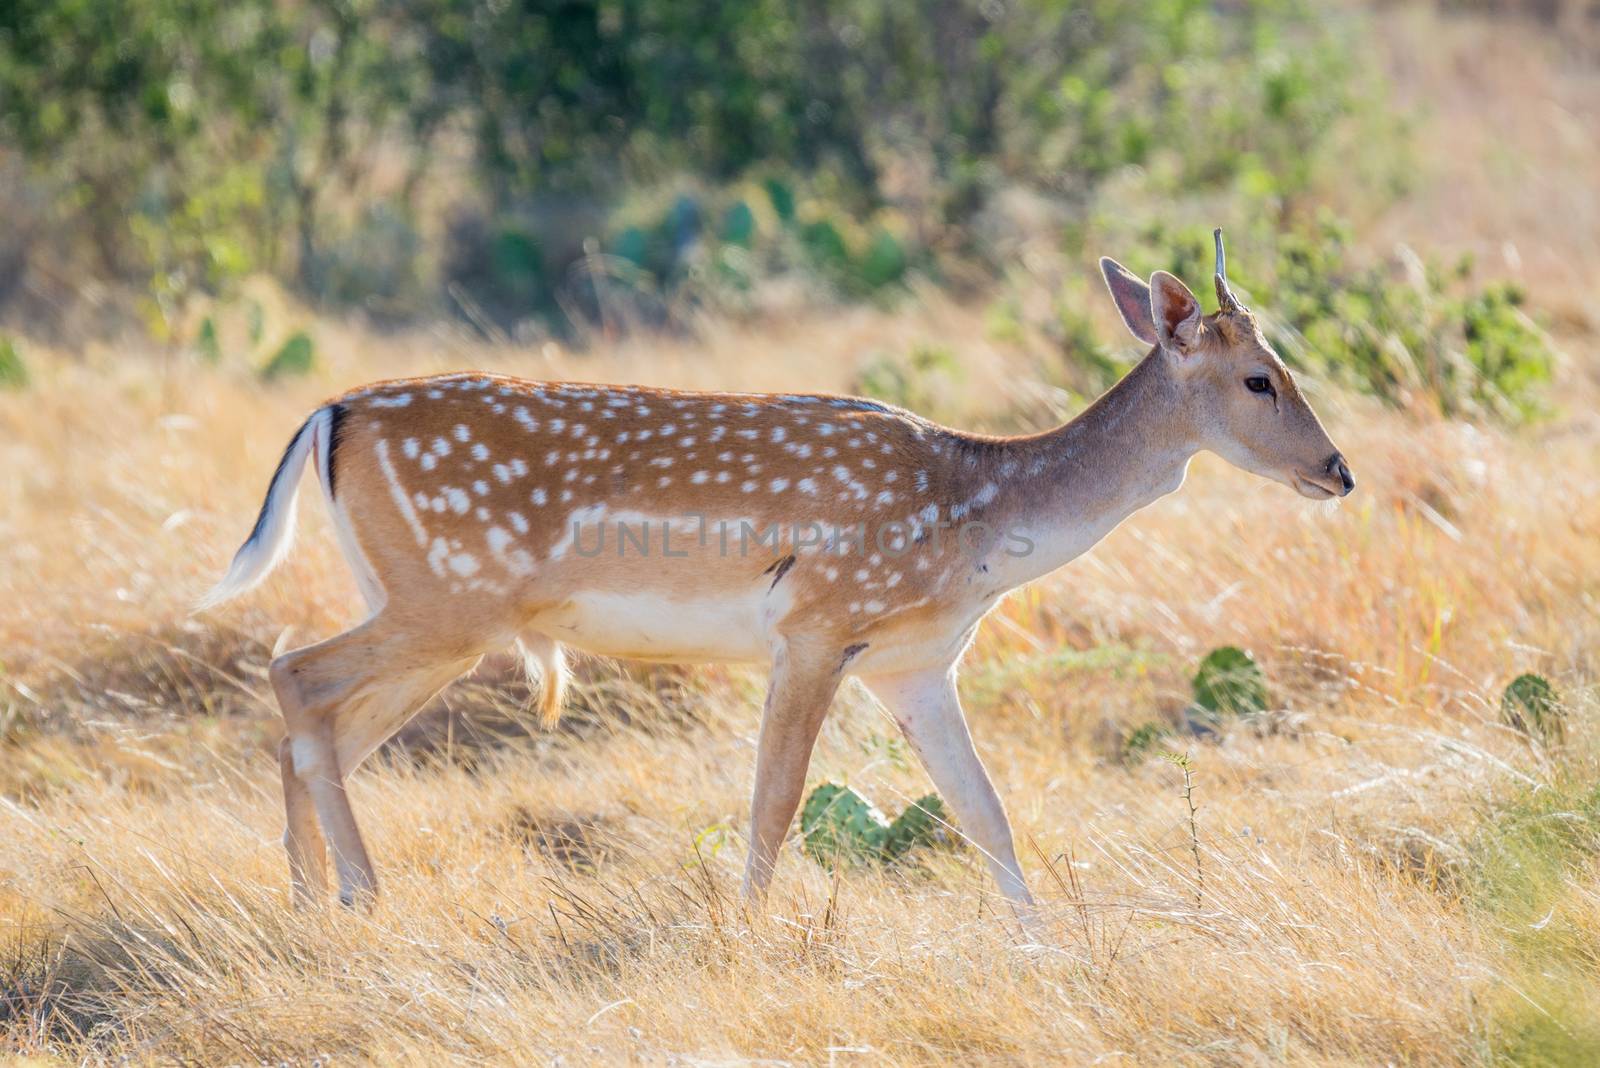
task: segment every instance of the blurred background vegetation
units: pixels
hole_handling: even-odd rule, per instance
[[[208,360],[242,347],[275,375],[311,364],[310,341],[266,330],[242,283],[270,276],[319,314],[363,316],[381,330],[451,318],[490,341],[575,343],[644,329],[691,333],[703,315],[758,316],[798,305],[899,300],[926,284],[989,303],[996,338],[1043,332],[1060,351],[1054,377],[1078,393],[1103,388],[1126,359],[1124,339],[1095,326],[1093,258],[1109,250],[1141,272],[1166,266],[1200,287],[1209,275],[1209,227],[1227,225],[1239,277],[1291,358],[1399,404],[1520,419],[1535,413],[1552,354],[1516,288],[1477,278],[1469,262],[1357,261],[1346,239],[1350,224],[1406,190],[1407,117],[1387,108],[1362,9],[1297,0],[1216,3],[1197,0],[751,0],[737,5],[665,0],[14,0],[0,8],[0,252],[0,326],[65,345],[135,331]],[[861,388],[914,404],[937,352],[867,367]],[[246,341],[224,341],[223,316],[248,322]],[[25,363],[13,346],[5,382],[26,383]]]

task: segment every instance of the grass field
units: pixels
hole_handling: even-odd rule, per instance
[[[741,389],[848,389],[864,356],[937,341],[959,357],[960,375],[934,414],[972,426],[1040,425],[1070,404],[1040,383],[1033,353],[989,338],[982,311],[929,292],[894,312],[863,310],[742,326],[709,324],[695,341],[639,339],[589,352],[482,347],[444,330],[389,337],[333,320],[313,324],[322,362],[314,376],[263,388],[252,375],[139,353],[57,353],[38,362],[29,391],[0,401],[0,1051],[45,1063],[788,1063],[1579,1064],[1600,1062],[1600,435],[1595,196],[1546,179],[1599,162],[1600,80],[1579,75],[1511,80],[1506,55],[1538,56],[1514,31],[1393,18],[1396,56],[1427,39],[1426,57],[1394,61],[1399,89],[1439,101],[1416,132],[1425,158],[1444,143],[1463,155],[1372,226],[1370,240],[1494,252],[1525,231],[1521,268],[1564,353],[1548,419],[1518,430],[1446,422],[1309,384],[1360,485],[1340,507],[1314,505],[1203,456],[1183,491],[1135,517],[1081,561],[1007,600],[986,625],[962,676],[972,730],[1010,809],[1048,937],[1024,941],[971,850],[922,854],[914,864],[832,875],[787,846],[768,908],[750,915],[737,898],[762,677],[740,668],[672,669],[585,660],[563,725],[540,731],[510,661],[489,663],[362,769],[351,788],[385,886],[371,912],[289,910],[275,747],[279,729],[264,667],[272,652],[333,633],[357,617],[359,602],[315,496],[307,494],[296,555],[262,590],[212,616],[187,614],[245,533],[280,450],[306,412],[327,394],[369,378],[473,366],[524,375]],[[1192,764],[1196,838],[1177,765],[1123,759],[1123,739],[1141,723],[1179,721],[1197,659],[1224,643],[1250,648],[1267,671],[1273,711],[1212,738],[1167,738]],[[810,779],[845,780],[892,810],[928,790],[927,780],[865,692],[847,688],[824,729]],[[1500,690],[1524,670],[1546,674],[1565,700],[1567,743],[1549,750],[1502,723]]]

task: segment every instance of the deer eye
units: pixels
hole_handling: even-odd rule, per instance
[[[1252,376],[1245,379],[1245,383],[1248,389],[1253,393],[1275,393],[1269,379],[1265,376]]]

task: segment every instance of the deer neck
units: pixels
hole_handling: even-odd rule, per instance
[[[1002,534],[988,568],[1008,588],[1045,575],[1083,553],[1134,512],[1181,487],[1189,460],[1198,449],[1198,436],[1169,361],[1156,350],[1070,423],[1040,434],[1004,440],[995,444],[1001,488],[987,522],[992,522]]]

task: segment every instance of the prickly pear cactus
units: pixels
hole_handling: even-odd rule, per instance
[[[1266,710],[1269,700],[1264,676],[1251,654],[1235,646],[1225,646],[1212,651],[1201,662],[1193,680],[1195,703],[1219,720],[1224,717],[1249,715]]]
[[[823,866],[893,861],[920,847],[947,845],[954,840],[949,830],[950,818],[939,796],[930,793],[914,802],[891,824],[880,810],[851,788],[826,782],[815,788],[803,805],[801,815],[802,842],[805,852]]]
[[[852,863],[883,854],[891,827],[884,814],[853,789],[837,784],[825,783],[818,786],[805,801],[800,815],[804,851],[820,864],[830,866],[841,863]]]
[[[1509,726],[1526,734],[1536,734],[1548,743],[1559,743],[1564,740],[1565,726],[1563,712],[1556,694],[1546,679],[1536,674],[1527,673],[1517,677],[1506,688],[1502,697],[1502,717]]]
[[[912,803],[889,827],[886,845],[887,855],[896,859],[918,846],[948,844],[950,818],[938,794],[929,794]]]

